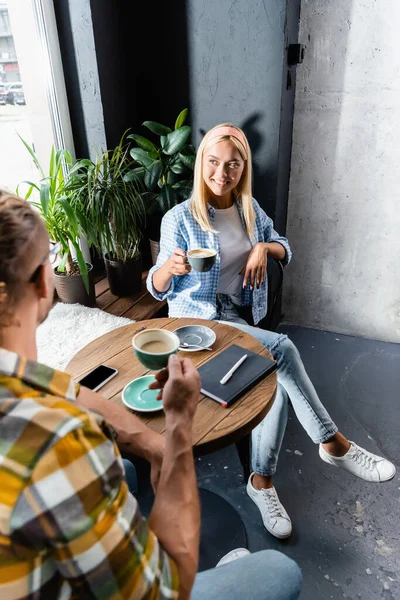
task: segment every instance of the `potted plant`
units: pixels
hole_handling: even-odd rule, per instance
[[[29,187],[25,197],[40,213],[45,223],[51,242],[60,244],[59,262],[54,269],[56,291],[61,301],[67,303],[78,303],[88,306],[95,306],[95,290],[91,263],[86,262],[79,244],[79,240],[82,234],[89,238],[92,233],[92,228],[88,222],[82,209],[75,201],[67,189],[71,181],[78,176],[80,163],[74,164],[70,153],[64,149],[56,151],[52,147],[48,175],[45,174],[33,149],[21,137],[22,141],[29,152],[41,176],[40,180],[37,184],[29,181],[24,181]],[[33,199],[32,193],[35,189],[38,199]],[[75,251],[75,258],[73,258],[71,248]],[[19,193],[20,184],[17,189]]]
[[[142,289],[142,265],[139,244],[145,223],[145,207],[136,181],[127,181],[126,176],[132,165],[129,155],[129,147],[125,143],[126,131],[116,148],[102,153],[95,162],[87,161],[82,165],[85,173],[84,177],[76,178],[72,185],[77,202],[84,206],[85,216],[97,234],[93,242],[97,250],[103,253],[111,292],[118,297],[129,296]]]
[[[138,147],[132,148],[130,154],[139,166],[130,169],[126,176],[126,181],[136,181],[142,189],[142,197],[145,204],[148,217],[147,222],[147,230],[150,240],[153,261],[154,263],[159,251],[160,227],[163,215],[179,202],[188,198],[192,189],[193,172],[195,160],[195,148],[188,143],[191,132],[191,127],[184,124],[186,120],[188,109],[184,109],[178,116],[175,123],[174,130],[162,124],[152,121],[146,121],[142,124],[159,138],[155,143],[143,136],[135,134],[127,136],[135,141]]]

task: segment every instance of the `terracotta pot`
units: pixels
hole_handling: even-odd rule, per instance
[[[68,275],[57,273],[57,267],[54,269],[55,285],[58,297],[62,302],[74,304],[77,303],[90,307],[95,306],[96,301],[93,274],[93,266],[87,262],[89,281],[89,295],[86,291],[81,275]]]
[[[122,297],[131,296],[136,293],[141,291],[142,285],[142,265],[141,254],[137,253],[134,257],[125,262],[116,260],[110,260],[106,255],[104,259],[106,270],[111,292],[118,297]]]

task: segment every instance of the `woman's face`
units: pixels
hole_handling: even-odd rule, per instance
[[[244,170],[245,164],[236,145],[230,140],[217,142],[217,143],[207,149],[203,156],[203,167],[202,172],[204,180],[208,188],[213,195],[218,198],[226,197],[239,183]]]

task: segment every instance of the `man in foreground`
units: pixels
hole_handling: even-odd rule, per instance
[[[49,257],[49,240],[44,224],[26,202],[0,191],[0,597],[5,600],[28,598],[170,599],[259,598],[287,600],[298,598],[302,576],[293,562],[276,552],[263,552],[243,558],[239,570],[230,564],[197,576],[200,514],[191,438],[192,421],[199,398],[200,378],[191,361],[170,357],[169,376],[164,386],[163,399],[166,421],[165,439],[152,432],[132,414],[73,382],[70,376],[37,363],[35,332],[50,310],[53,297],[53,275]],[[155,500],[148,522],[141,517],[137,502],[128,489],[118,445],[151,461]]]

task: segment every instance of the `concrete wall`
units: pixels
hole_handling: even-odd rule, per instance
[[[104,150],[107,146],[105,132],[103,109],[99,80],[91,11],[90,0],[69,0],[65,2],[61,0],[54,0],[54,6],[57,20],[58,30],[68,97],[77,158],[86,157],[95,159],[97,151]]]
[[[375,0],[303,0],[299,39],[307,46],[304,65],[298,69],[287,233],[294,251],[293,262],[286,272],[284,296],[284,320],[307,326],[394,342],[400,342],[400,53],[398,49],[400,6],[399,0],[387,0],[383,3]]]

